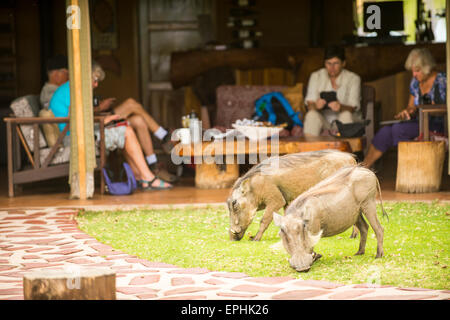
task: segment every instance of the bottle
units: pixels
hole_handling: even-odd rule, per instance
[[[201,129],[200,120],[197,118],[190,118],[189,126],[191,138],[191,142],[194,143],[199,143],[201,140]]]
[[[189,128],[189,122],[190,120],[188,115],[184,115],[186,116],[182,116],[182,127],[185,128]]]
[[[242,39],[247,38],[261,37],[263,32],[251,30],[245,29],[241,29],[239,30],[233,30],[232,35],[233,33],[233,38],[238,38]]]
[[[245,7],[250,6],[254,6],[256,2],[256,0],[232,0],[232,4],[236,6]]]
[[[259,46],[259,42],[257,40],[253,39],[243,39],[242,41],[232,42],[230,46],[233,48],[241,48],[245,49],[256,48]]]
[[[249,19],[235,19],[232,17],[230,17],[228,22],[227,25],[229,27],[253,27],[257,25],[257,20],[248,18]]]
[[[189,118],[192,119],[198,119],[198,117],[195,111],[196,110],[192,110],[190,114],[189,113]]]

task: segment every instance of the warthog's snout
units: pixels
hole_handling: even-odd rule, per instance
[[[298,269],[296,268],[295,270],[299,272],[308,272],[309,271],[311,267],[306,267],[308,268]]]
[[[245,231],[245,230],[239,232],[235,230],[231,229],[229,230],[230,240],[234,241],[238,241],[242,239],[244,235]]]
[[[308,255],[310,254],[303,256],[300,257],[294,256],[289,260],[289,262],[292,268],[299,272],[308,272],[310,269],[314,260],[313,256],[314,254]]]

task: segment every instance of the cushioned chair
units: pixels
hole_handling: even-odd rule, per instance
[[[69,175],[70,146],[64,148],[63,140],[69,128],[69,118],[48,118],[38,117],[40,108],[39,97],[35,95],[28,95],[16,99],[11,103],[10,108],[13,112],[13,116],[4,119],[7,127],[8,186],[8,195],[13,198],[15,186],[19,184],[50,179]],[[60,133],[56,143],[51,147],[49,147],[40,126],[44,124],[55,124],[57,123],[67,123],[65,129]],[[99,122],[101,135],[99,146],[97,152],[97,170],[101,171],[104,166],[105,160],[104,132],[103,117],[95,117],[95,122]],[[26,165],[22,160],[20,146],[22,146],[31,165]],[[101,193],[104,193],[104,182],[102,174],[101,177]]]

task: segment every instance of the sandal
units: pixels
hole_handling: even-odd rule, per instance
[[[140,180],[138,181],[140,189],[143,190],[168,190],[173,188],[173,185],[165,186],[164,187],[165,181],[155,176],[151,181],[145,180]],[[158,186],[152,186],[153,182],[158,179],[160,182]],[[145,188],[143,185],[145,182],[147,185]]]

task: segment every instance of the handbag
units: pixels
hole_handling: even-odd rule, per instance
[[[348,138],[357,137],[362,137],[365,133],[365,127],[370,123],[369,119],[359,122],[350,123],[344,124],[340,121],[339,120],[335,120],[332,122],[332,126],[336,124],[338,131],[336,134],[332,134],[333,136],[338,137]]]
[[[113,195],[127,195],[132,193],[137,187],[136,179],[129,165],[125,161],[123,164],[124,171],[126,175],[127,181],[125,182],[112,182],[107,170],[103,167],[103,174],[105,179],[107,191]]]

